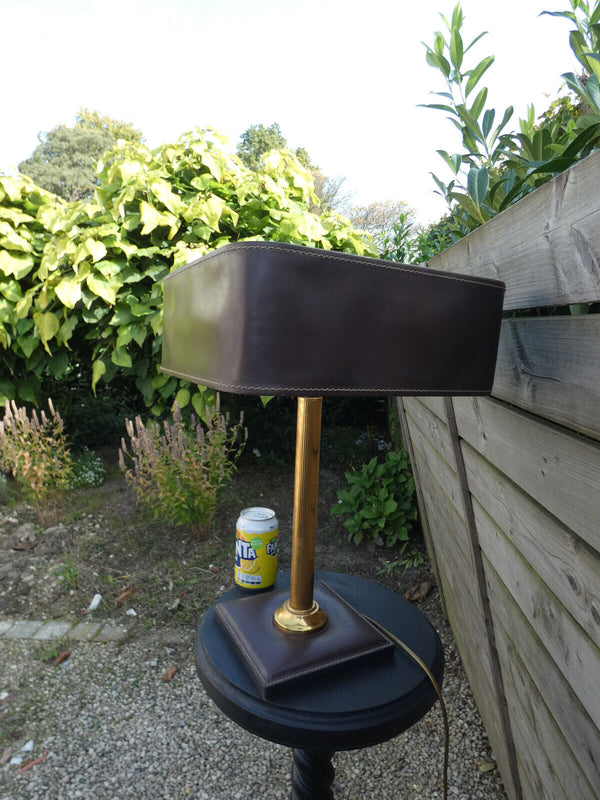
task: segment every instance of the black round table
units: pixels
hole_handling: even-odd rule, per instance
[[[263,699],[215,618],[213,606],[204,616],[197,629],[195,647],[197,672],[206,691],[219,708],[238,725],[261,737],[294,748],[292,776],[292,800],[332,800],[333,768],[330,761],[335,751],[364,748],[387,740],[404,731],[424,716],[436,700],[436,692],[425,671],[397,644],[391,657],[361,664],[334,674],[315,677],[307,683],[285,689],[270,700]],[[420,657],[441,685],[443,673],[443,651],[439,637],[429,622],[414,606],[392,591],[367,580],[337,573],[318,572],[314,578],[324,581],[360,613],[374,620],[402,641]],[[289,573],[281,572],[273,589],[289,587]],[[237,587],[222,596],[217,603],[244,596]]]

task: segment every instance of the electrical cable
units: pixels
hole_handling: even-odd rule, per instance
[[[439,700],[442,714],[444,730],[444,749],[443,772],[443,800],[447,800],[448,796],[448,777],[449,755],[449,744],[450,738],[448,716],[446,706],[442,695],[440,686],[429,668],[417,654],[403,642],[393,634],[377,622],[366,615],[362,616],[381,632],[404,650],[423,670],[432,684]]]

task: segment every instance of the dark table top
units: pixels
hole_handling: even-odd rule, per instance
[[[272,699],[264,701],[216,620],[213,606],[202,619],[197,629],[195,646],[197,671],[206,691],[220,709],[237,724],[261,737],[293,748],[334,751],[366,747],[389,739],[405,730],[425,715],[436,700],[435,690],[421,667],[397,645],[392,657],[364,663],[330,675],[316,676],[307,683],[284,690]],[[441,684],[443,672],[443,651],[439,637],[429,622],[416,608],[393,591],[364,579],[335,573],[319,572],[315,577],[325,581],[360,613],[369,616],[401,640],[421,658]],[[278,574],[275,590],[289,586],[289,573]],[[234,588],[219,599],[217,603],[244,596],[239,589]]]

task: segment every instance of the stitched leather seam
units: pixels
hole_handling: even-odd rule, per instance
[[[446,279],[504,291],[503,287],[492,279],[480,278],[476,277],[472,278],[460,276],[439,271],[431,271],[426,268],[421,269],[415,266],[410,269],[389,262],[375,263],[378,259],[363,260],[356,258],[344,258],[339,251],[334,251],[335,255],[331,255],[326,251],[316,248],[306,248],[312,257],[350,263],[363,266],[404,272],[419,277],[425,277]],[[228,251],[245,250],[259,250],[278,251],[289,254],[293,252],[284,247],[272,246],[262,246],[258,245],[248,246],[243,243],[231,245],[226,245]],[[219,248],[201,257],[204,261],[220,253]],[[194,261],[177,270],[164,278],[167,280],[182,269],[186,269],[194,265]]]
[[[185,373],[161,368],[162,372],[202,385],[208,385],[212,388],[217,387],[224,389],[233,389],[259,391],[267,394],[271,392],[275,394],[284,391],[294,392],[300,394],[307,392],[345,392],[349,393],[366,392],[377,392],[382,394],[407,393],[413,394],[432,395],[439,393],[446,393],[456,395],[462,394],[471,395],[487,391],[480,387],[468,389],[416,388],[387,388],[379,387],[375,388],[363,387],[350,388],[330,387],[290,387],[276,386],[264,387],[253,385],[246,385],[231,383],[189,375]]]
[[[298,668],[295,672],[286,673],[286,680],[289,676],[290,680],[317,672],[322,668],[332,667],[352,660],[348,654],[337,658],[333,657],[322,662],[318,666],[314,667]],[[375,645],[366,647],[352,653],[352,657],[356,656],[361,657],[377,652],[382,649],[382,645]],[[276,680],[270,682],[266,682],[264,686],[268,687],[277,686],[280,682]]]

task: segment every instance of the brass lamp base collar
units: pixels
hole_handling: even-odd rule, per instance
[[[294,609],[290,604],[290,600],[288,599],[274,612],[274,624],[281,630],[287,633],[302,634],[306,634],[315,633],[324,628],[327,622],[327,613],[319,607],[318,603],[314,600],[311,608],[304,610]]]

